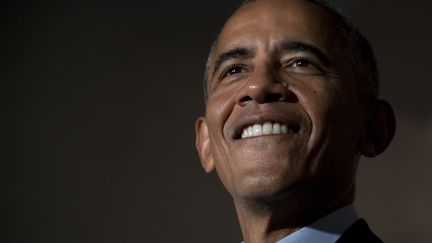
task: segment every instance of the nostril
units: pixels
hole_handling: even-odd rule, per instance
[[[244,96],[239,100],[240,102],[241,103],[253,100],[250,96]]]
[[[270,93],[268,94],[267,94],[265,98],[265,102],[271,102],[282,101],[284,98],[282,94],[278,93]]]
[[[246,103],[250,101],[255,101],[259,103],[267,103],[283,101],[290,101],[292,102],[296,101],[296,97],[291,95],[290,95],[286,97],[284,94],[280,93],[267,93],[263,95],[250,96],[248,95],[243,96],[240,100],[239,98],[239,103]]]
[[[244,105],[251,102],[255,102],[259,104],[265,103],[278,102],[296,102],[297,98],[295,94],[289,89],[288,90],[287,84],[273,81],[271,82],[267,79],[260,79],[259,81],[255,80],[249,81],[255,83],[249,83],[240,90],[238,92],[236,95],[236,101],[239,104]]]

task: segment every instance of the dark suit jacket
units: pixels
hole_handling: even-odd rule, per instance
[[[353,225],[348,228],[336,242],[337,243],[382,243],[383,241],[378,238],[369,228],[365,220],[363,219],[358,219]]]

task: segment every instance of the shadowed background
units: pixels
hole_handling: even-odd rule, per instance
[[[2,148],[0,169],[1,189],[0,199],[2,228],[0,242],[240,242],[241,235],[230,197],[220,184],[215,174],[206,175],[201,168],[194,147],[194,121],[204,111],[201,86],[208,49],[225,19],[241,1],[165,1],[153,2],[124,0],[103,2],[55,1],[38,3],[21,1],[2,2],[0,27],[1,133]],[[382,81],[381,96],[393,104],[399,125],[394,141],[387,152],[376,159],[362,159],[358,176],[358,193],[356,205],[361,215],[367,219],[372,229],[387,242],[432,242],[429,231],[431,214],[432,125],[430,65],[432,35],[429,27],[431,3],[425,0],[399,1],[340,1],[335,2],[369,38],[377,54]]]

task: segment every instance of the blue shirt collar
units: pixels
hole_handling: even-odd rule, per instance
[[[276,243],[311,243],[309,242],[318,243],[333,243],[337,241],[343,233],[345,231],[353,224],[359,219],[356,211],[353,205],[351,204],[339,209],[319,219],[311,224],[300,229],[280,240]]]
[[[352,204],[350,204],[335,211],[321,218],[309,225],[300,229],[280,240],[276,243],[303,243],[307,242],[320,243],[333,243],[339,239],[343,232],[347,229],[359,219],[355,209]]]

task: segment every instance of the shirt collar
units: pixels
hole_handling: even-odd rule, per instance
[[[342,233],[352,225],[359,218],[353,205],[351,204],[339,209],[319,219],[311,224],[300,229],[280,240],[276,243],[302,243],[306,242],[323,243],[333,243],[338,240]]]

